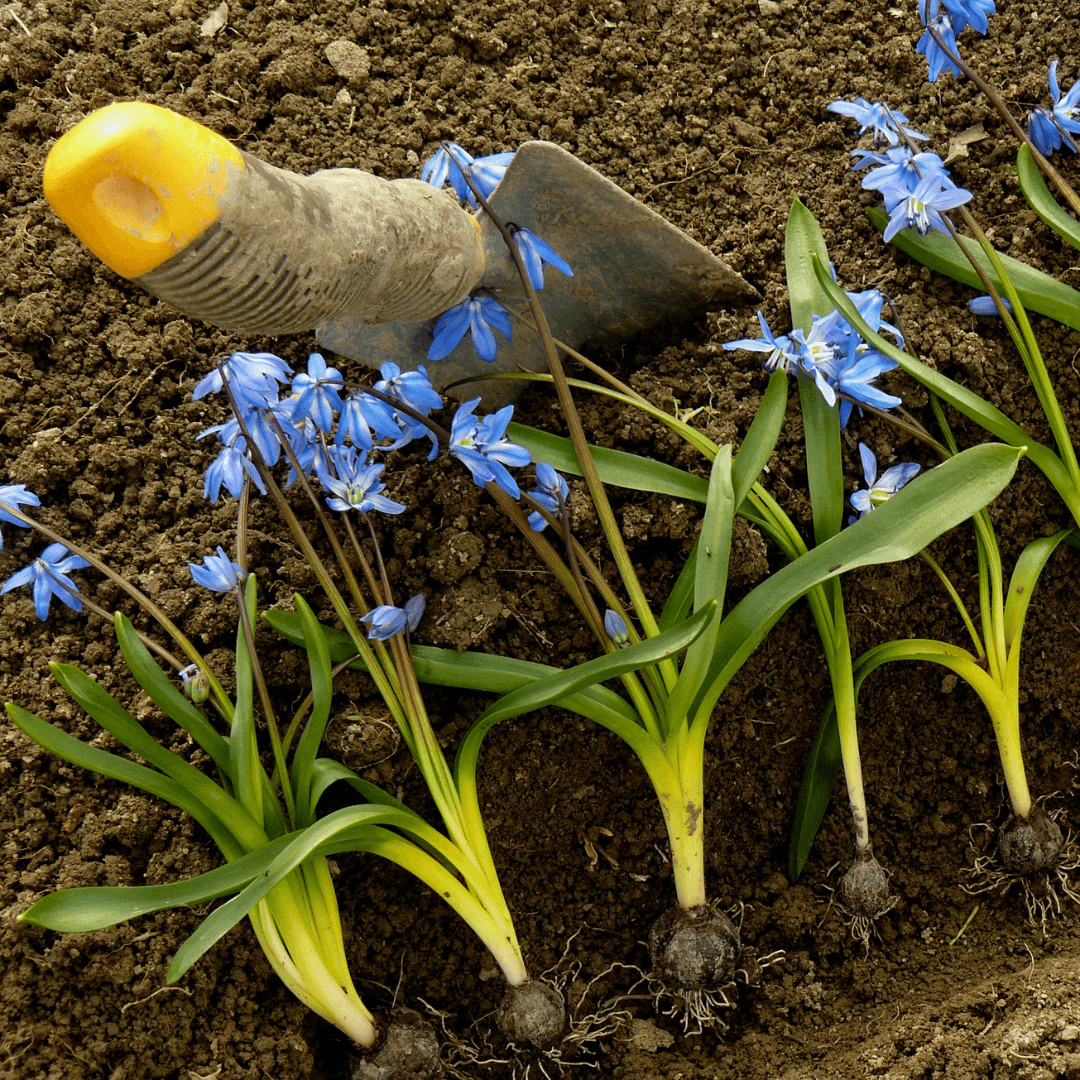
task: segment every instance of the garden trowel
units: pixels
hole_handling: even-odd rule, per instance
[[[265,336],[316,330],[320,346],[374,368],[389,360],[408,370],[424,363],[436,386],[490,371],[545,371],[546,363],[511,256],[488,215],[473,216],[450,194],[419,180],[385,180],[356,169],[330,169],[305,177],[262,163],[195,121],[148,103],[119,103],[89,115],[55,144],[45,165],[44,189],[51,206],[83,242],[111,268],[188,315],[229,330]],[[489,201],[496,215],[541,237],[573,268],[573,278],[548,268],[540,297],[555,338],[571,346],[621,340],[663,320],[678,322],[697,316],[712,303],[756,295],[751,287],[722,261],[595,171],[553,143],[535,141],[520,146]],[[479,288],[490,292],[512,313],[512,342],[501,339],[494,364],[480,360],[468,335],[446,360],[427,362],[435,318]]]

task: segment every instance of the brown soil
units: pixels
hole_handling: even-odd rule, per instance
[[[886,98],[944,151],[950,137],[981,121],[988,135],[952,167],[1001,247],[1075,283],[1076,254],[1039,226],[1014,186],[1012,141],[980,97],[948,76],[926,85],[913,9],[830,0],[549,3],[404,0],[235,3],[216,37],[199,36],[212,1],[134,4],[129,0],[42,0],[0,10],[0,259],[5,287],[0,307],[0,483],[25,483],[43,499],[39,516],[131,576],[210,651],[229,645],[230,609],[192,586],[185,564],[234,539],[235,504],[205,505],[200,477],[213,452],[194,435],[222,418],[217,403],[190,396],[214,356],[241,347],[275,350],[296,364],[314,347],[311,338],[248,341],[190,322],[102,267],[54,216],[41,195],[41,168],[52,141],[88,112],[117,99],[146,99],[197,118],[268,162],[300,172],[354,165],[391,178],[410,174],[443,137],[485,154],[537,137],[559,142],[726,259],[761,291],[771,325],[786,329],[782,226],[795,194],[818,215],[846,288],[882,287],[895,298],[913,347],[1048,441],[1033,393],[1001,334],[962,309],[968,295],[879,244],[848,162],[853,130],[824,109],[834,98]],[[725,904],[746,903],[742,933],[759,952],[787,951],[732,1013],[727,1035],[694,1035],[637,1001],[635,1039],[610,1039],[599,1056],[599,1075],[615,1077],[1080,1077],[1080,931],[1073,908],[1042,932],[1026,922],[1019,897],[989,898],[953,945],[976,901],[961,890],[971,825],[1001,819],[996,750],[986,713],[964,686],[924,666],[883,671],[867,684],[860,710],[873,839],[899,899],[865,952],[826,901],[852,847],[840,789],[801,882],[787,881],[785,845],[805,756],[828,696],[827,674],[808,612],[797,606],[765,641],[720,703],[706,759],[709,890]],[[34,900],[62,886],[167,882],[214,867],[219,858],[199,829],[172,807],[59,763],[1,721],[0,1078],[341,1078],[343,1045],[278,983],[245,923],[175,987],[164,988],[169,958],[205,912],[182,909],[92,934],[59,936],[15,921]],[[489,832],[531,968],[540,973],[567,952],[588,979],[613,963],[645,965],[648,926],[674,899],[659,811],[640,767],[610,734],[551,710],[504,725],[490,736],[480,776]],[[402,459],[396,493],[413,508],[386,533],[393,574],[430,598],[421,640],[570,663],[589,654],[589,641],[486,499],[458,469]],[[374,1005],[430,1003],[457,1036],[497,1007],[502,989],[482,948],[441,902],[391,867],[342,857],[338,879],[355,975]],[[1033,788],[1075,819],[1078,718],[1076,552],[1060,548],[1046,570],[1030,617],[1023,674],[1024,735]],[[720,442],[744,435],[764,383],[753,357],[721,353],[718,343],[758,331],[750,306],[635,342],[607,361],[657,403],[701,410],[695,422]],[[0,608],[0,693],[89,740],[97,732],[49,678],[49,660],[78,662],[129,702],[154,735],[180,748],[184,741],[130,690],[108,626],[61,609],[42,625],[22,592]],[[991,18],[992,37],[965,48],[1019,109],[1045,99],[1048,62],[1060,56],[1065,87],[1077,77],[1078,23],[1064,5],[1035,0]],[[913,634],[961,642],[963,630],[929,571],[914,563],[854,574],[846,586],[854,650]],[[660,497],[616,496],[628,539],[657,599],[663,597],[691,543],[699,510]],[[330,747],[424,812],[430,808],[405,754],[371,745],[378,732],[345,718],[378,711],[357,676],[344,679]],[[1024,543],[1071,523],[1041,475],[1027,465],[992,510],[1009,567]],[[271,602],[313,585],[272,514],[256,505],[252,558]],[[598,441],[701,469],[673,440],[614,408],[586,405],[586,421]],[[793,412],[766,482],[804,525],[807,508],[797,415]],[[1077,335],[1041,319],[1035,325],[1072,423],[1077,427]],[[750,529],[739,529],[732,580],[739,595],[779,560]],[[429,703],[450,752],[483,701],[439,690]],[[872,443],[884,466],[918,452],[889,429],[864,420],[846,438],[854,478],[857,438]],[[969,595],[976,571],[972,536],[963,528],[933,548]],[[371,65],[346,84],[325,58],[335,39],[357,42]],[[291,702],[302,667],[266,635],[276,690]],[[5,525],[0,580],[24,564],[40,543]],[[525,398],[519,418],[546,426],[554,410],[542,393]],[[888,383],[929,423],[923,392],[895,376]],[[100,604],[120,603],[116,591],[82,575]],[[611,992],[626,991],[636,976],[621,969],[607,979]],[[590,859],[586,839],[614,858]]]

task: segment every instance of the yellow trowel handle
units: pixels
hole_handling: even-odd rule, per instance
[[[92,113],[58,141],[47,158],[43,185],[48,202],[71,229],[108,266],[189,315],[227,329],[268,335],[309,330],[347,316],[373,321],[423,320],[434,317],[464,298],[479,283],[484,263],[479,227],[451,196],[419,180],[386,181],[356,169],[327,170],[305,177],[264,164],[200,124],[165,109],[146,103],[119,103]]]

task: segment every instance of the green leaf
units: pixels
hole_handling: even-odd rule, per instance
[[[617,651],[600,656],[566,670],[558,670],[545,678],[521,687],[507,694],[485,710],[474,723],[473,727],[493,725],[503,719],[524,714],[551,705],[600,683],[660,662],[689,646],[705,629],[716,614],[716,602],[708,602],[683,624],[655,637],[642,640]]]
[[[805,334],[810,331],[813,315],[827,315],[833,306],[818,284],[813,265],[815,257],[828,267],[829,256],[821,230],[814,216],[797,197],[793,201],[785,231],[785,265],[793,327],[801,328]]]
[[[204,903],[238,892],[263,872],[288,845],[291,838],[283,837],[211,871],[185,881],[151,886],[93,887],[65,889],[45,896],[20,916],[21,921],[60,932],[84,932],[108,927],[151,912]]]
[[[601,383],[595,383],[571,378],[567,380],[570,387],[610,399],[630,407],[660,423],[700,452],[707,460],[711,460],[715,452],[715,445],[702,433],[683,420],[633,393],[627,394]],[[517,382],[534,381],[552,384],[553,380],[550,374],[518,372],[514,374],[487,376],[496,379],[508,378]],[[547,433],[526,427],[522,430],[541,437]],[[482,375],[477,381],[486,381]]]
[[[325,791],[335,783],[344,782],[354,789],[366,803],[393,809],[398,816],[388,816],[386,824],[402,833],[455,873],[459,872],[459,860],[445,854],[452,842],[404,804],[377,786],[366,781],[342,763],[329,758],[318,758],[314,764],[311,801],[313,807],[317,805]]]
[[[124,659],[136,680],[158,707],[192,737],[226,776],[230,776],[230,760],[228,742],[212,726],[205,716],[167,677],[139,638],[130,621],[121,612],[115,615],[115,631]]]
[[[783,613],[793,602],[815,585],[857,567],[899,561],[917,553],[939,535],[955,527],[991,501],[1012,480],[1020,455],[1017,449],[999,444],[987,444],[969,449],[916,478],[885,503],[836,536],[815,547],[759,584],[723,621],[717,637],[717,647],[703,691],[694,707],[698,714],[708,708]]]
[[[1017,176],[1022,191],[1030,207],[1043,222],[1073,247],[1080,249],[1080,224],[1059,205],[1051,193],[1040,170],[1035,162],[1028,145],[1023,144],[1017,156]]]
[[[1004,615],[1005,624],[1004,629],[1006,643],[1011,647],[1019,643],[1027,610],[1032,598],[1040,575],[1050,557],[1062,541],[1078,534],[1078,530],[1074,528],[1063,530],[1049,537],[1037,538],[1025,547],[1017,560],[1009,585]]]
[[[808,478],[816,544],[839,533],[843,520],[843,479],[841,463],[838,406],[829,406],[811,379],[800,371],[798,381],[800,401],[804,423]],[[812,214],[797,197],[793,202],[785,231],[785,258],[792,325],[810,333],[813,317],[827,315],[834,306],[829,294],[819,283],[814,264],[830,267],[829,254],[819,226]]]
[[[707,481],[677,468],[626,452],[589,446],[603,482],[619,487],[668,495],[675,498],[705,503],[707,495]],[[515,442],[529,449],[534,459],[546,461],[559,471],[574,476],[582,475],[572,444],[569,440],[511,422],[508,428],[508,436]]]
[[[665,603],[658,621],[658,627],[662,632],[672,628],[682,622],[688,615],[693,604],[696,562],[700,539],[700,535],[696,539],[687,560],[684,564],[674,585]]]
[[[419,682],[497,694],[505,694],[559,673],[561,669],[542,664],[482,653],[462,652],[425,646],[412,646],[411,653]],[[639,717],[633,707],[613,691],[602,685],[593,685],[560,700],[559,707],[599,724],[626,741],[643,760],[649,756],[651,741],[640,725]],[[299,644],[303,639],[298,617],[292,613],[272,610],[264,613],[264,618],[285,638]],[[322,625],[334,663],[340,663],[354,656],[351,641],[344,632]],[[355,659],[352,665],[356,670],[366,670],[361,659]],[[479,733],[474,763],[479,751],[479,744],[489,727]],[[371,801],[379,801],[372,793],[360,792]],[[468,734],[463,744],[470,743]]]
[[[796,807],[789,844],[788,876],[792,882],[796,882],[803,870],[829,804],[836,777],[842,765],[842,755],[835,703],[831,702],[824,716],[805,767]],[[886,663],[901,660],[938,662],[952,667],[952,662],[974,668],[973,658],[965,650],[924,639],[901,639],[876,646],[861,655],[853,666],[853,697],[856,704],[862,684],[874,670]]]
[[[384,821],[395,814],[392,809],[376,806],[347,807],[335,812],[303,830],[290,836],[288,845],[277,855],[266,869],[236,896],[210,914],[176,952],[167,976],[170,983],[177,981],[200,957],[248,914],[272,889],[308,858],[326,852],[335,840],[340,846],[335,850],[358,849],[366,828]]]
[[[385,828],[374,826],[360,831],[353,846],[354,850],[369,852],[396,863],[425,884],[445,901],[476,934],[504,972],[523,972],[522,959],[515,940],[511,916],[496,885],[493,891],[483,874],[470,859],[464,883],[451,873],[442,862],[431,857],[427,852]]]
[[[378,805],[391,806],[405,813],[412,813],[406,805],[375,785],[363,779],[341,762],[331,758],[319,757],[313,764],[312,804],[316,806],[329,787],[338,782],[347,782],[359,792],[366,802]]]
[[[741,509],[744,501],[765,468],[775,448],[782,429],[788,401],[788,376],[784,370],[776,370],[770,377],[764,394],[748,431],[734,459],[731,471],[735,505]]]
[[[848,297],[830,278],[825,267],[819,263],[814,265],[819,280],[845,318],[869,344],[897,362],[906,373],[1001,441],[1013,446],[1026,448],[1027,456],[1045,475],[1076,516],[1080,511],[1071,478],[1060,458],[1051,450],[1036,440],[1002,412],[966,388],[935,371],[871,330]]]
[[[841,746],[835,706],[830,703],[817,732],[805,765],[796,805],[789,843],[788,866],[788,878],[793,884],[800,877],[829,804],[842,763]]]
[[[798,383],[804,427],[808,483],[811,501],[815,543],[819,544],[839,533],[842,527],[844,510],[844,483],[842,467],[839,408],[828,404],[816,386],[804,373],[800,373]]]
[[[822,545],[842,532],[844,512],[844,486],[838,406],[830,406],[811,379],[799,372],[798,387],[804,429],[808,482],[811,499],[815,545]],[[814,216],[796,198],[785,231],[785,255],[792,323],[809,333],[814,315],[826,315],[835,307],[829,294],[817,277],[816,266],[831,266],[825,242]],[[830,706],[812,747],[800,789],[789,852],[789,871],[794,881],[801,871],[829,801],[842,756],[835,706]],[[837,617],[843,618],[842,597],[838,578],[812,586],[822,594],[821,604],[812,604],[828,655],[834,682],[844,675],[834,665],[850,665],[850,654],[846,646],[846,632],[836,635]],[[702,702],[709,707],[727,683],[723,675]],[[827,639],[829,625],[821,613],[832,612],[833,640]]]
[[[12,703],[7,703],[6,710],[13,722],[33,741],[52,754],[70,763],[160,797],[190,815],[208,832],[226,858],[237,858],[244,853],[244,848],[227,825],[215,816],[204,803],[183,784],[159,772],[82,742],[56,726],[43,721]]]
[[[795,811],[789,845],[788,875],[792,882],[797,881],[803,870],[829,804],[837,775],[842,765],[842,753],[835,701],[830,703],[817,733],[806,764]],[[963,650],[924,640],[907,639],[888,642],[869,650],[860,656],[853,666],[853,698],[856,705],[862,684],[871,673],[885,663],[898,660],[927,660],[941,663],[949,659],[945,651],[969,655]]]
[[[588,696],[598,683],[658,662],[684,649],[702,632],[717,613],[716,601],[711,601],[690,618],[671,630],[563,671],[557,670],[547,677],[525,685],[499,699],[474,721],[459,747],[453,771],[463,789],[473,789],[481,744],[488,731],[498,722],[553,704],[575,711],[603,725],[624,740],[653,776],[666,767],[662,750],[642,728],[636,713],[613,694],[622,707],[618,711],[592,708]]]
[[[694,605],[696,610],[701,610],[711,600],[715,599],[718,609],[722,609],[725,597],[732,532],[735,514],[731,446],[722,447],[714,461],[710,476],[710,483],[705,515],[700,536],[703,543],[699,543],[695,567],[695,586]],[[688,655],[692,655],[699,644],[710,636],[707,629],[701,637],[689,646]]]
[[[330,715],[333,692],[332,667],[329,648],[321,627],[310,607],[300,595],[295,595],[295,603],[302,630],[303,644],[308,656],[312,689],[313,705],[297,747],[290,771],[298,812],[302,816],[297,825],[308,825],[313,820],[318,797],[312,794],[312,771]]]
[[[443,649],[426,646],[413,646],[411,652],[419,682],[503,695],[563,670],[547,665],[483,653]],[[574,696],[582,699],[582,707],[593,707],[617,713],[631,721],[636,721],[636,713],[619,695],[603,686],[591,686]],[[292,613],[273,610],[264,613],[264,617],[276,631],[288,640],[302,645],[303,639],[298,617]],[[351,640],[344,632],[320,624],[334,663],[340,663],[355,655]],[[362,660],[357,657],[352,666],[358,670],[366,670]],[[563,707],[580,712],[579,708],[562,701]]]
[[[195,815],[200,824],[207,813],[228,826],[233,834],[247,848],[257,847],[266,842],[265,832],[244,810],[242,806],[216,783],[189,763],[157,743],[133,717],[96,682],[79,669],[68,664],[51,664],[54,675],[71,697],[103,728],[125,745],[184,788],[205,808],[202,816]]]
[[[725,596],[735,508],[731,475],[732,467],[730,445],[724,447],[714,460],[710,478],[709,494],[702,529],[694,550],[694,609],[701,612],[710,601],[715,602],[718,611],[722,610]],[[714,620],[689,647],[674,687],[669,696],[664,723],[665,731],[670,732],[687,718],[689,709],[713,653],[718,620]]]
[[[1080,329],[1080,292],[1021,261],[999,253],[1000,258],[1025,308],[1039,312],[1075,329]],[[904,229],[891,240],[898,248],[932,269],[983,292],[983,284],[959,246],[950,236],[935,231],[921,237],[915,230]],[[987,257],[975,243],[968,246],[999,292],[1005,288]],[[883,233],[889,218],[880,210],[871,207],[867,212],[878,230]]]

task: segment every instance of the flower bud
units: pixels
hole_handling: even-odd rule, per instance
[[[196,704],[201,704],[207,700],[210,690],[210,680],[206,672],[199,668],[195,663],[181,670],[179,674],[182,681],[184,693]]]
[[[612,609],[607,609],[604,616],[604,627],[608,635],[616,645],[623,646],[628,642],[629,636],[626,623],[620,614]]]

